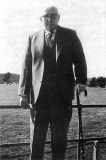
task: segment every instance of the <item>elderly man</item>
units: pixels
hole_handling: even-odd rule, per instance
[[[72,101],[74,98],[74,89],[75,83],[79,93],[85,91],[85,85],[87,78],[87,70],[85,58],[81,44],[79,39],[76,34],[76,32],[70,29],[64,28],[59,26],[58,24],[60,17],[57,7],[52,6],[45,9],[43,14],[40,19],[44,26],[44,30],[39,31],[29,37],[28,43],[23,62],[22,71],[20,76],[19,89],[18,93],[21,97],[20,103],[23,108],[29,108],[29,102],[31,105],[30,114],[31,136],[31,160],[42,160],[43,158],[44,146],[49,123],[50,124],[51,134],[51,140],[52,156],[53,160],[64,160],[65,156],[67,141],[67,134],[69,125],[72,115]],[[73,69],[73,64],[74,66],[74,72]]]

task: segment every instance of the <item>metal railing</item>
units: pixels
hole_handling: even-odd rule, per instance
[[[94,144],[93,145],[93,160],[97,160],[97,152],[98,144],[101,143],[106,143],[106,137],[93,137],[89,138],[83,138],[84,145]],[[10,147],[23,146],[27,146],[31,145],[27,142],[28,143],[12,143],[4,144],[0,145],[0,148]],[[22,109],[22,107],[18,105],[0,105],[0,109]],[[81,108],[106,108],[106,105],[81,105]],[[73,142],[76,143],[74,142],[78,143],[82,140],[78,138],[76,139],[67,140],[67,143]],[[67,147],[67,149],[69,149],[74,148],[79,146],[77,145],[75,146]],[[49,140],[45,142],[45,144],[49,144],[52,142]],[[77,108],[78,107],[77,105],[73,105],[73,108]],[[45,151],[47,152],[43,152],[46,153],[51,153],[51,151]],[[20,155],[23,156],[27,156],[30,154],[25,154],[27,155]],[[16,157],[18,156],[14,156],[14,158]],[[77,159],[78,160],[79,160],[78,156]],[[4,155],[3,160],[5,157]]]

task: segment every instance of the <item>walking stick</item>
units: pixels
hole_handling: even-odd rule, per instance
[[[82,121],[81,117],[82,113],[82,108],[80,102],[78,90],[76,92],[77,101],[78,109],[78,134],[79,138],[78,145],[77,156],[77,160],[80,160],[80,152],[81,154],[82,160],[84,160],[84,151],[83,138],[82,125]],[[87,90],[84,91],[85,95],[86,97],[87,95]]]

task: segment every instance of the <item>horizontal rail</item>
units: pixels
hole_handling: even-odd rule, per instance
[[[1,143],[0,148],[5,147],[9,147],[22,146],[26,146],[31,144],[27,142],[28,143],[23,142],[25,143],[10,143],[12,144],[8,143],[6,144],[2,144]],[[98,141],[102,141],[106,140],[106,137],[92,137],[90,138],[83,138],[84,143],[85,142],[98,140]],[[70,139],[72,140],[67,140],[67,143],[72,142],[78,142],[82,140],[80,139]],[[49,140],[45,142],[45,144],[49,144],[52,142]],[[94,142],[90,142],[92,143]]]
[[[95,142],[96,141],[104,143],[106,143],[106,137],[92,137],[90,138],[83,138],[84,145],[87,145]],[[23,146],[28,146],[31,144],[27,142],[28,143],[23,142],[25,143],[14,143],[2,144],[1,143],[0,148],[6,147],[10,147]],[[19,105],[0,105],[0,109],[24,109]],[[105,108],[106,106],[106,105],[80,105],[81,108]],[[79,139],[70,139],[72,140],[67,140],[67,143],[71,142],[75,142],[78,143],[83,140]],[[77,145],[73,146],[68,146],[67,149],[69,149],[77,147]],[[4,155],[3,154],[2,159],[6,158],[4,157],[11,158],[7,156],[9,155]],[[72,105],[73,108],[78,108],[78,105]],[[46,141],[45,144],[49,144],[52,142],[50,141]],[[50,151],[46,151],[43,153],[51,153],[51,149]],[[23,156],[28,156],[28,154],[26,155],[20,155]],[[18,156],[13,156],[13,158],[17,157]]]
[[[0,109],[21,109],[23,108],[19,105],[0,105]]]
[[[3,159],[8,159],[6,158],[11,159],[15,158],[13,159],[20,157],[26,157],[27,155],[27,157],[31,154],[22,154],[24,155],[20,154],[22,155],[17,155],[9,156],[7,153],[6,155],[2,155],[0,158]]]
[[[31,154],[29,153],[25,154],[17,155],[9,156],[8,154],[4,155],[1,156],[1,159],[5,159],[6,158],[10,159],[11,158],[15,158],[28,156]],[[25,143],[10,144],[6,144],[2,145],[4,147],[10,147],[11,144],[11,147],[22,146],[26,146],[31,144],[27,143],[23,142]],[[97,142],[101,142],[106,143],[106,141],[103,140],[106,140],[106,137],[96,137],[94,138],[85,139],[83,140],[88,140],[86,141],[91,140],[97,139],[95,140],[101,140]],[[77,146],[77,145],[73,146],[70,147],[69,145],[67,148],[67,150],[74,148],[78,147]],[[85,143],[85,145],[92,144],[90,143],[94,143],[97,141],[91,141],[93,142],[89,142]],[[47,151],[44,151],[44,155],[45,154],[51,153],[51,150]],[[75,140],[68,140],[68,142],[72,141],[76,141],[77,140],[78,143],[78,139],[77,139]],[[50,143],[50,141],[46,141],[46,145],[48,143]],[[0,146],[1,147],[1,144]]]
[[[21,109],[23,108],[19,105],[0,105],[0,109]],[[83,105],[85,104],[81,105],[81,108],[96,108],[100,107],[101,108],[105,108],[106,106],[106,105],[91,105],[93,104],[89,105]],[[77,105],[72,105],[73,108],[77,108],[79,106]]]

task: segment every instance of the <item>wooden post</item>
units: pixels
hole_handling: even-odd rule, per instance
[[[78,140],[77,149],[77,160],[80,160],[80,143],[79,145],[80,142]]]
[[[94,141],[94,145],[93,154],[93,160],[97,160],[97,147],[98,141]]]

